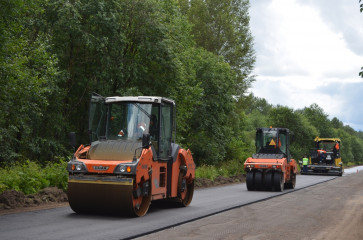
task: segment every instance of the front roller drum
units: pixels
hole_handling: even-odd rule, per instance
[[[273,176],[273,178],[274,190],[280,192],[284,191],[284,173],[280,172],[275,172]]]
[[[265,173],[264,182],[265,182],[265,186],[264,186],[267,191],[273,191],[274,189],[274,173],[273,171],[269,171]]]
[[[247,171],[246,180],[246,184],[248,191],[252,191],[255,190],[255,182],[254,184],[255,176],[255,172],[253,171],[249,171],[248,173]]]
[[[120,182],[94,181],[77,180],[71,179],[68,182],[68,191],[67,193],[70,206],[75,213],[106,213],[119,214],[133,216],[144,216],[148,210],[151,200],[151,196],[150,191],[146,192],[142,190],[142,186],[135,186],[132,180]],[[144,187],[149,185],[144,183]]]
[[[264,172],[257,171],[256,170],[254,178],[255,177],[254,181],[255,189],[259,191],[265,190],[264,189]]]

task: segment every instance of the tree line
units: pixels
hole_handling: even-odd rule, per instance
[[[0,5],[0,104],[0,163],[7,164],[27,159],[42,163],[55,162],[70,155],[73,149],[68,145],[67,132],[76,131],[79,143],[88,143],[88,106],[91,93],[96,92],[104,96],[126,96],[145,95],[164,96],[175,100],[177,104],[177,142],[191,149],[198,165],[205,164],[215,165],[229,160],[244,161],[254,150],[254,132],[256,127],[278,126],[290,128],[297,135],[292,153],[300,157],[311,145],[315,136],[342,138],[342,154],[346,161],[361,161],[363,153],[363,135],[335,118],[331,120],[317,104],[297,111],[283,106],[272,106],[264,99],[257,98],[247,92],[254,80],[252,73],[255,61],[255,54],[249,24],[249,0],[33,0],[1,0]]]
[[[300,160],[305,154],[308,156],[310,152],[315,146],[314,140],[316,136],[323,138],[340,138],[341,142],[341,150],[342,161],[346,164],[349,162],[353,164],[363,164],[363,132],[354,130],[353,128],[345,124],[336,117],[329,119],[329,115],[316,103],[302,109],[295,110],[285,106],[274,106],[268,103],[265,99],[256,97],[251,94],[241,106],[245,106],[243,113],[246,115],[245,134],[250,133],[251,139],[254,132],[253,128],[257,128],[262,126],[267,127],[271,126],[276,127],[285,127],[290,129],[293,133],[294,139],[291,145],[291,153],[294,158]]]

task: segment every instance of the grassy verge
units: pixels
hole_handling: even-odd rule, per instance
[[[11,189],[21,192],[25,194],[33,194],[44,188],[53,186],[61,189],[66,190],[67,184],[68,174],[66,170],[66,162],[62,161],[59,163],[49,163],[43,166],[34,162],[26,161],[27,162],[17,164],[0,169],[0,193],[6,190]]]
[[[18,163],[4,168],[0,168],[0,194],[6,190],[14,190],[28,194],[34,194],[47,187],[57,187],[66,191],[67,185],[68,174],[66,170],[67,161],[62,161],[59,163],[49,163],[44,166],[31,161],[27,161],[23,163]],[[201,166],[196,169],[196,178],[206,178],[212,180],[219,176],[223,176],[226,177],[239,175],[244,173],[242,161],[235,160],[226,162],[218,166],[209,166],[205,165]]]
[[[235,160],[233,161],[229,161],[222,164],[218,166],[204,165],[197,167],[196,172],[196,178],[204,178],[209,179],[213,181],[216,177],[221,176],[227,177],[239,175],[244,173],[243,164],[244,163],[239,160]]]

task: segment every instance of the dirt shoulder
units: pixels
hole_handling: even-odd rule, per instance
[[[24,193],[18,192],[14,190],[7,190],[0,194],[0,215],[8,214],[27,211],[34,211],[44,209],[55,208],[57,207],[68,206],[68,201],[67,194],[62,190],[54,187],[50,187],[42,190],[36,194],[25,195]],[[244,182],[246,178],[242,175],[238,176],[228,177],[217,177],[214,181],[207,179],[196,179],[195,184],[196,189],[230,184]]]
[[[7,190],[0,194],[0,215],[21,212],[26,211],[30,211],[43,209],[52,208],[68,205],[68,199],[66,193],[62,190],[55,187],[49,187],[40,191],[39,193],[26,195],[24,193],[13,190]]]
[[[353,240],[358,239],[363,239],[363,171],[356,174],[340,177],[328,182],[303,189],[268,200],[245,206],[185,224],[139,238],[139,240],[148,239],[202,239],[242,239],[246,240],[255,239],[277,239],[281,240],[288,239],[349,239]]]

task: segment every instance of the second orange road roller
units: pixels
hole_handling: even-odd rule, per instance
[[[291,158],[289,148],[290,142],[292,135],[288,128],[258,128],[256,131],[256,154],[246,160],[244,164],[244,168],[246,172],[246,183],[248,191],[258,190],[277,191],[282,191],[285,189],[291,189],[295,188],[296,181],[297,165],[296,161]]]
[[[96,94],[92,94],[89,113],[89,124],[90,144],[79,146],[72,159],[68,162],[67,169],[69,173],[68,188],[68,198],[70,206],[76,213],[103,212],[117,213],[143,217],[147,213],[151,200],[168,199],[175,201],[178,205],[187,206],[191,203],[194,191],[195,165],[190,150],[185,150],[175,143],[176,126],[175,121],[175,102],[169,98],[144,96],[134,97],[103,97]],[[75,147],[75,134],[71,132],[70,136],[71,144]]]

